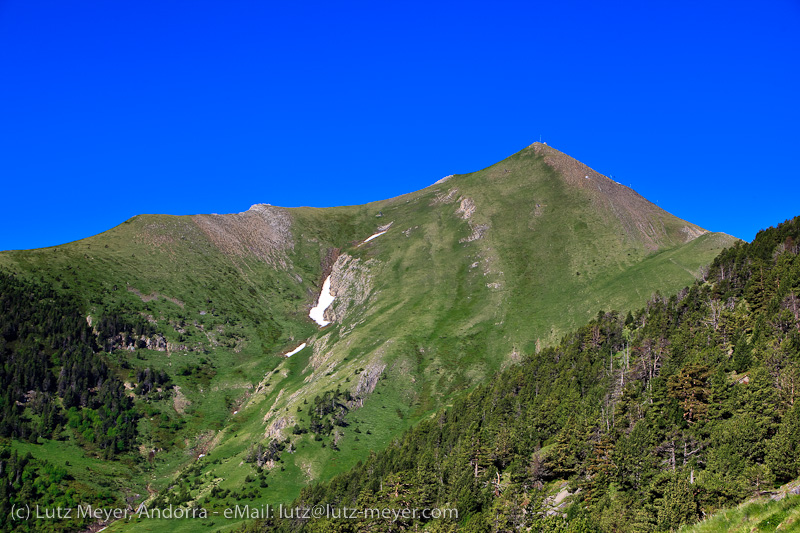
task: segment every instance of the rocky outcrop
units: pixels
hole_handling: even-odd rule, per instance
[[[458,193],[458,189],[454,188],[448,191],[447,193],[437,192],[434,198],[429,205],[433,206],[452,203],[456,200]]]
[[[463,238],[458,241],[461,243],[467,243],[475,241],[483,237],[485,233],[489,228],[489,224],[479,224],[477,225],[471,225],[472,233],[467,237]]]
[[[320,368],[332,355],[332,351],[328,349],[328,342],[332,334],[328,333],[311,342],[312,354],[309,360],[309,366],[312,371],[312,375],[308,377],[313,376],[313,372]]]
[[[470,198],[466,197],[462,197],[459,206],[456,210],[456,214],[465,220],[470,220],[475,211],[476,207],[474,201]]]
[[[459,206],[456,210],[455,213],[468,222],[472,233],[468,236],[459,240],[460,243],[467,243],[475,241],[481,238],[489,228],[489,224],[477,224],[473,222],[473,216],[476,211],[476,206],[474,201],[468,197],[461,197]]]
[[[196,215],[192,217],[196,225],[203,231],[213,244],[225,254],[244,257],[254,256],[270,264],[284,268],[288,267],[286,251],[293,249],[294,244],[291,232],[292,219],[287,209],[257,203],[244,213],[220,215]]]
[[[454,213],[464,220],[469,224],[471,231],[469,236],[459,240],[460,243],[468,243],[481,239],[490,226],[487,224],[476,224],[473,220],[473,216],[476,211],[476,204],[472,198],[464,196],[458,196],[459,190],[454,188],[449,190],[445,193],[437,192],[434,198],[430,203],[431,206],[454,203],[458,201],[459,205]],[[407,237],[411,230],[410,228],[403,232]]]
[[[341,254],[332,267],[330,288],[331,294],[337,298],[325,312],[324,318],[332,322],[342,323],[347,316],[367,301],[373,289],[373,276],[370,270],[379,263],[373,259],[366,261],[353,257],[347,254]],[[351,323],[342,333],[343,335],[355,325]]]
[[[279,417],[270,424],[265,431],[264,438],[268,440],[271,439],[282,440],[284,439],[282,431],[285,428],[289,425],[289,419],[285,417]]]
[[[580,493],[581,489],[578,489],[574,492],[570,492],[567,484],[563,484],[558,492],[549,496],[544,500],[543,505],[546,516],[567,516],[564,514],[566,509],[573,501],[572,497]]]
[[[121,332],[116,335],[105,340],[103,346],[106,351],[121,350],[125,350],[133,352],[137,349],[145,349],[168,353],[182,351],[189,351],[189,347],[185,344],[168,342],[164,336],[160,334],[149,336],[141,335],[137,336],[127,332]],[[201,347],[195,347],[193,351],[201,350]]]
[[[369,364],[360,374],[358,383],[353,391],[354,396],[358,397],[362,397],[373,392],[386,366],[387,365],[379,361]]]

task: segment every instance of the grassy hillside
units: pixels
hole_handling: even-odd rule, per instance
[[[363,515],[346,519],[324,518],[307,521],[265,519],[241,531],[355,531],[406,530],[488,532],[520,531],[559,532],[665,532],[696,524],[690,531],[778,531],[796,528],[800,467],[800,390],[796,387],[800,374],[800,217],[759,233],[753,243],[735,246],[716,257],[705,280],[668,297],[654,296],[642,310],[626,315],[608,311],[565,336],[557,345],[528,356],[421,422],[385,449],[334,479],[306,487],[292,506],[315,508],[458,509],[458,516],[431,517],[406,515],[398,522]],[[756,495],[782,501],[757,501],[720,513]]]
[[[180,217],[142,214],[100,235],[54,248],[0,253],[0,268],[24,279],[75,295],[93,328],[104,315],[137,317],[156,328],[147,338],[97,339],[120,380],[136,390],[139,370],[166,371],[174,387],[148,399],[132,393],[142,416],[139,422],[140,450],[108,466],[66,431],[58,441],[14,442],[16,448],[44,457],[58,449],[58,457],[79,456],[93,462],[108,489],[139,501],[164,495],[170,486],[183,487],[178,503],[190,501],[219,506],[242,497],[269,503],[292,500],[306,484],[342,473],[373,450],[381,449],[414,423],[503,368],[551,344],[604,309],[626,311],[643,305],[654,292],[671,293],[692,282],[721,249],[735,242],[730,236],[708,233],[659,209],[633,192],[551,148],[537,143],[497,164],[473,174],[453,176],[421,191],[367,205],[323,209],[256,206],[241,214]],[[334,323],[321,330],[307,316],[327,275],[336,298],[328,315]],[[315,398],[338,391],[351,393],[334,412],[320,415],[331,428],[310,432]],[[192,531],[196,523],[164,524],[164,529]],[[289,359],[280,356],[304,342],[309,346]],[[279,442],[286,449],[265,456],[262,449]],[[367,243],[363,240],[381,230],[386,232]],[[115,527],[139,528],[133,523]]]
[[[800,496],[791,496],[778,501],[765,498],[745,503],[733,509],[723,511],[698,524],[680,529],[681,533],[749,533],[754,531],[763,532],[795,532],[800,531]]]

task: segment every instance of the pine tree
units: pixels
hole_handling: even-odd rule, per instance
[[[593,451],[588,460],[587,470],[587,474],[589,478],[586,486],[587,492],[586,501],[592,502],[600,498],[604,493],[610,481],[614,477],[616,470],[616,466],[613,461],[614,445],[609,435],[603,435],[600,439],[593,444]]]
[[[680,474],[668,481],[658,513],[659,528],[664,530],[676,531],[681,525],[694,523],[697,519],[698,515],[698,509],[691,486]]]
[[[684,413],[683,417],[690,423],[694,423],[705,417],[708,411],[708,397],[710,393],[710,389],[708,381],[710,370],[706,365],[689,365],[683,369],[676,375],[669,379],[668,384],[669,396],[679,401]]]
[[[800,404],[796,404],[785,414],[779,431],[770,442],[766,460],[767,464],[778,480],[784,482],[796,478],[800,473],[800,456],[798,452],[800,448]]]

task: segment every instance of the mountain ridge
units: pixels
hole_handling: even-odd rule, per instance
[[[605,183],[597,185],[599,191],[603,192],[608,204],[613,205],[615,209],[624,209],[630,212],[634,210],[630,203],[637,203],[640,210],[648,209],[653,212],[653,207],[666,213],[666,211],[650,202],[633,189],[613,180],[582,163],[547,145],[535,143],[531,147],[539,154],[544,156],[545,162],[554,168],[574,185],[591,187],[596,184],[592,180],[603,178]],[[687,221],[685,229],[687,236],[687,241],[709,232]],[[643,224],[637,224],[637,229],[646,234],[643,228]],[[622,200],[621,204],[614,205],[615,198]],[[602,188],[603,184],[607,187],[605,192]],[[619,198],[624,195],[629,197],[625,199]]]
[[[291,505],[306,508],[317,506],[458,509],[458,516],[423,517],[407,515],[399,528],[444,531],[745,531],[797,530],[800,475],[800,404],[796,385],[800,372],[800,216],[760,232],[752,243],[738,243],[715,257],[707,277],[670,296],[656,295],[634,313],[600,312],[592,321],[564,336],[557,345],[529,355],[423,421],[364,462],[327,482],[310,484]],[[386,523],[363,515],[343,522],[333,515],[311,523],[263,519],[242,531],[357,531],[378,529]]]
[[[201,491],[234,490],[248,478],[268,472],[271,481],[257,492],[263,501],[290,501],[307,482],[327,479],[363,459],[369,449],[381,449],[406,429],[452,399],[588,321],[602,308],[625,312],[644,304],[655,291],[674,292],[702,275],[702,267],[735,239],[720,233],[708,233],[625,191],[611,186],[598,174],[576,179],[585,166],[550,148],[535,144],[483,170],[451,177],[415,192],[359,206],[282,208],[257,203],[245,212],[223,215],[139,215],[97,236],[50,248],[0,253],[0,267],[74,296],[86,314],[100,321],[110,314],[145,320],[154,333],[123,330],[113,339],[97,339],[120,381],[138,391],[146,369],[167,374],[178,390],[169,389],[151,407],[147,396],[133,395],[142,414],[157,408],[166,421],[143,416],[138,431],[144,449],[162,449],[150,460],[131,454],[130,461],[145,460],[154,473],[133,465],[127,481],[113,481],[118,488],[170,502],[170,486],[187,486],[190,471],[202,474]],[[308,316],[328,275],[335,298],[325,317],[333,322],[321,329]],[[333,398],[334,410],[321,409],[315,398]],[[170,423],[182,428],[167,435],[158,425]],[[70,440],[76,451],[92,445]],[[283,356],[304,343],[306,347],[288,357]],[[195,489],[186,488],[191,501],[197,498]]]

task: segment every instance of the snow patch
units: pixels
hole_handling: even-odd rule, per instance
[[[286,356],[284,357],[290,357],[303,349],[308,345],[305,342],[303,343],[293,350],[284,355]],[[312,318],[314,318],[313,315]]]
[[[364,240],[362,244],[366,243],[383,234],[387,232],[389,230],[386,230],[376,233]]]
[[[394,221],[393,221],[383,226],[378,227],[378,232],[372,235],[360,243],[358,246],[359,247],[366,243],[387,232],[392,225]]]
[[[318,301],[317,305],[310,310],[309,314],[310,318],[316,322],[321,326],[325,326],[331,323],[324,319],[324,311],[331,305],[335,298],[331,293],[330,290],[331,277],[329,275],[324,282]],[[380,234],[370,237],[372,238]]]

